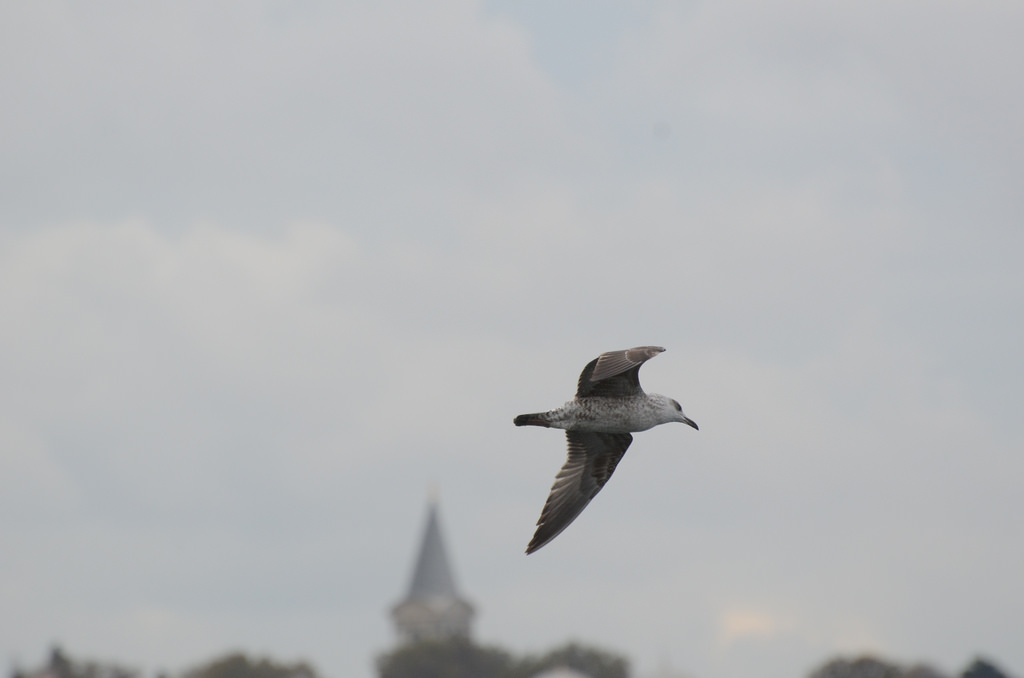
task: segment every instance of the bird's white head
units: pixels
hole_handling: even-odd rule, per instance
[[[692,420],[685,415],[678,401],[667,397],[662,396],[659,398],[661,407],[661,413],[664,418],[665,422],[681,422],[699,430],[698,425]]]

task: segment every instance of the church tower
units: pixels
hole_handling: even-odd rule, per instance
[[[428,507],[427,520],[408,593],[403,601],[396,605],[391,612],[394,623],[403,641],[439,640],[454,637],[468,637],[474,611],[472,606],[458,594],[441,533],[436,499],[432,499]]]

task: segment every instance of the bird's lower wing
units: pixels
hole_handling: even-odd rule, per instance
[[[527,554],[534,552],[553,539],[571,524],[608,481],[632,440],[630,433],[608,433],[567,431],[568,451],[567,460],[557,475],[537,524],[537,529],[526,551]]]

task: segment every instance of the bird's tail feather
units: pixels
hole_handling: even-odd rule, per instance
[[[550,427],[550,424],[545,417],[545,413],[533,413],[529,414],[523,414],[515,417],[514,422],[515,426],[535,426]]]

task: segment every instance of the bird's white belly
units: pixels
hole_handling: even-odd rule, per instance
[[[567,402],[564,406],[547,414],[551,427],[568,430],[619,433],[645,431],[663,422],[658,418],[656,412],[643,397],[623,399],[593,398],[583,398]]]

